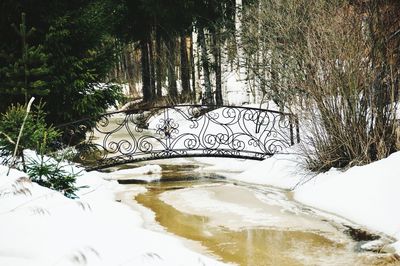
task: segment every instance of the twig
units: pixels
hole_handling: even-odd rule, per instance
[[[0,134],[5,136],[10,143],[15,144],[15,143],[11,138],[11,137],[6,134],[5,133],[0,131]]]
[[[21,138],[25,123],[29,114],[31,107],[32,104],[35,99],[36,98],[32,97],[29,102],[27,106],[27,111],[20,129],[19,133],[15,147],[12,159],[7,172],[7,176],[9,175],[11,168],[12,165],[14,164],[18,148],[20,139]]]

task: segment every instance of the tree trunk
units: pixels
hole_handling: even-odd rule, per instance
[[[128,57],[128,67],[127,71],[128,75],[128,79],[127,81],[129,85],[129,96],[133,96],[133,91],[132,89],[135,83],[134,67],[134,63],[132,55],[133,48],[132,47],[129,43],[128,46],[128,52],[129,50]]]
[[[218,48],[217,55],[218,53],[216,64],[216,96],[215,94],[216,100],[216,104],[219,105],[223,105],[222,88],[222,84],[221,57],[221,48],[219,43],[217,50]]]
[[[142,83],[143,101],[145,102],[149,102],[153,99],[152,98],[150,83],[150,74],[149,57],[149,53],[148,44],[145,40],[140,42],[141,52],[141,57],[142,77]]]
[[[192,85],[192,89],[193,95],[192,97],[193,103],[196,103],[196,79],[194,56],[193,38],[193,34],[191,32],[190,39],[190,59],[191,71]]]
[[[162,96],[162,60],[161,62],[162,54],[162,42],[160,33],[159,33],[157,29],[156,34],[156,90],[157,98],[161,98]]]
[[[167,41],[166,41],[168,48],[168,86],[169,94],[172,98],[176,98],[178,95],[176,80],[175,69],[175,51],[176,47],[175,38],[169,36]]]
[[[156,95],[156,88],[155,73],[154,54],[153,42],[152,38],[151,38],[148,43],[149,51],[149,60],[150,78],[150,87],[153,100],[154,99]]]
[[[209,62],[208,60],[207,51],[204,32],[204,28],[201,26],[198,31],[198,37],[199,45],[201,49],[201,58],[203,71],[205,86],[205,92],[202,101],[204,104],[213,105],[214,103],[212,95],[211,85],[210,78]]]
[[[182,89],[182,93],[185,98],[190,96],[190,70],[189,66],[187,48],[186,37],[185,33],[180,36],[180,61],[181,65],[180,69],[181,71]]]
[[[213,50],[214,64],[214,68],[216,80],[215,95],[215,100],[217,105],[223,105],[222,92],[222,85],[221,64],[221,50],[219,38],[217,33],[215,29],[212,32],[212,39],[213,47],[212,52]]]

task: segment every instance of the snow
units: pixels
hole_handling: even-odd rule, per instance
[[[235,178],[239,173],[243,172],[243,169],[250,169],[255,166],[260,162],[251,160],[239,159],[223,158],[203,157],[199,157],[194,159],[197,164],[201,164],[203,166],[193,170],[195,171],[204,174],[204,173],[209,174],[214,174],[229,178]]]
[[[398,255],[400,252],[400,241],[398,241],[394,243],[389,246],[395,250],[393,251],[396,251]]]
[[[300,201],[306,204],[330,211],[346,217],[355,222],[366,226],[374,230],[380,231],[393,236],[400,237],[400,213],[396,211],[398,202],[400,202],[400,193],[397,192],[400,187],[400,170],[398,166],[400,159],[400,151],[384,159],[364,166],[354,167],[344,172],[333,170],[318,176],[297,189],[295,193],[295,199]]]
[[[244,228],[265,227],[270,229],[274,228],[278,230],[305,231],[319,230],[321,233],[329,232],[332,238],[337,233],[337,229],[326,223],[320,221],[302,213],[294,202],[288,201],[284,192],[276,191],[271,194],[269,189],[267,193],[256,192],[248,187],[229,184],[221,184],[217,186],[200,185],[184,189],[167,191],[162,193],[160,199],[183,213],[207,217],[207,223],[216,227],[223,227],[232,230],[243,230]]]
[[[139,167],[130,169],[118,170],[112,172],[108,174],[105,178],[105,179],[109,180],[113,180],[132,179],[141,180],[149,182],[162,179],[161,178],[161,174],[162,170],[161,166],[157,165],[147,165]]]
[[[295,200],[325,212],[337,215],[377,232],[381,232],[396,239],[400,240],[400,212],[397,211],[400,200],[400,152],[394,153],[387,158],[364,166],[356,166],[344,171],[333,169],[327,172],[316,175],[305,171],[300,158],[293,149],[293,154],[279,154],[267,159],[231,178],[242,181],[273,186],[286,189],[293,189],[293,196]],[[391,245],[400,253],[400,241]]]
[[[173,206],[182,212],[200,215],[206,213],[217,221],[211,221],[211,224],[215,223],[216,226],[225,226],[235,230],[251,225],[267,225],[272,226],[275,224],[282,222],[279,216],[266,212],[261,208],[254,208],[254,206],[249,207],[237,202],[232,202],[221,200],[217,197],[219,190],[215,189],[213,190],[205,188],[189,188],[182,191],[165,192],[161,195],[161,199],[167,203]],[[238,189],[234,186],[228,185],[223,187],[226,192]],[[231,217],[240,217],[235,219]],[[230,219],[226,219],[226,217],[230,217]],[[237,222],[238,219],[240,223]]]
[[[29,181],[24,173],[15,170],[11,171],[10,176],[6,176],[7,168],[0,165],[0,233],[1,237],[0,246],[0,265],[74,265],[78,264],[91,265],[216,265],[224,265],[216,260],[194,252],[185,247],[180,240],[162,233],[154,232],[144,229],[141,213],[115,201],[115,194],[123,188],[114,181],[106,181],[102,178],[107,174],[98,172],[82,173],[78,180],[78,185],[90,185],[85,189],[79,191],[80,199],[76,200],[65,198],[62,194],[40,186]]]
[[[240,80],[240,74],[232,73],[229,74],[231,75],[227,75],[224,81],[225,88],[227,97],[225,100],[229,105],[241,105],[247,102],[249,102],[249,96],[247,92],[247,85],[244,81]]]
[[[380,239],[376,240],[374,240],[366,243],[362,245],[361,244],[361,249],[368,251],[378,251],[382,249],[382,247],[386,245],[386,243]]]
[[[288,189],[293,189],[306,175],[308,173],[301,169],[301,165],[298,163],[302,161],[301,160],[300,156],[296,154],[295,148],[289,148],[284,151],[285,154],[277,154],[248,169],[233,178],[241,181],[259,184],[265,184],[281,188]]]

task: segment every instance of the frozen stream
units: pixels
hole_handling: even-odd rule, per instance
[[[319,216],[312,210],[291,200],[290,193],[265,186],[258,186],[228,181],[222,177],[203,175],[195,171],[193,164],[167,165],[161,165],[163,169],[161,181],[157,181],[145,184],[127,185],[127,191],[123,198],[126,203],[135,208],[141,210],[146,221],[145,226],[154,230],[167,232],[181,238],[185,239],[189,247],[209,255],[214,256],[225,262],[241,265],[386,265],[384,256],[370,252],[360,251],[361,242],[354,241],[346,231],[349,229],[336,221]],[[129,188],[137,191],[138,186],[142,187],[142,192],[130,196]]]

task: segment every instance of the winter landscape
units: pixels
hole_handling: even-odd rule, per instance
[[[400,201],[400,2],[387,0],[343,1],[274,0],[172,1],[125,0],[23,1],[0,0],[0,265],[257,265],[400,265],[400,213],[397,206]]]

